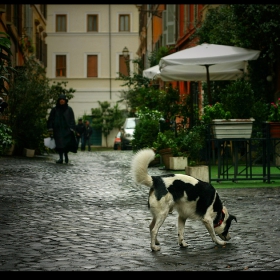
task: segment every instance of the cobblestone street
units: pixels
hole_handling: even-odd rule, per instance
[[[171,271],[229,271],[233,270],[244,271],[273,271],[280,270],[280,187],[269,188],[227,189],[218,189],[219,195],[231,213],[237,217],[237,223],[233,222],[230,230],[232,238],[226,246],[218,246],[213,243],[205,227],[199,222],[186,221],[185,238],[189,245],[185,250],[177,245],[177,212],[169,215],[158,233],[162,251],[152,253],[150,246],[149,224],[152,218],[147,206],[148,188],[144,186],[136,186],[132,181],[130,170],[132,151],[106,151],[69,153],[70,164],[55,164],[58,155],[38,156],[33,158],[8,156],[0,158],[1,171],[0,176],[0,271]],[[152,175],[164,174],[168,172],[151,166],[148,171]]]

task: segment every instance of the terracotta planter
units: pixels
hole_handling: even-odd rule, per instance
[[[273,138],[280,138],[280,122],[271,122],[269,123],[270,131],[270,137]]]
[[[161,155],[162,162],[164,165],[166,169],[170,169],[170,163],[169,158],[173,156],[171,148],[165,148],[167,149],[163,149],[159,151],[160,157]]]
[[[214,138],[218,139],[229,138],[251,138],[252,132],[252,127],[254,120],[253,118],[249,119],[231,119],[227,120],[223,119],[216,119],[212,120],[213,125],[212,126]]]

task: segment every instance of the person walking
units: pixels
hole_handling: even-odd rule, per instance
[[[80,139],[81,141],[81,149],[82,149],[84,141],[85,123],[84,125],[83,121],[81,117],[78,121],[78,124],[76,126],[77,144],[79,148]]]
[[[92,134],[93,130],[92,132],[92,129],[90,125],[90,122],[87,120],[85,124],[84,140],[84,144],[81,149],[82,151],[83,149],[83,152],[88,144],[88,151],[92,150],[91,149],[90,144],[90,138]]]
[[[50,136],[55,139],[56,148],[55,149],[59,155],[59,159],[55,162],[62,165],[63,161],[63,153],[65,158],[65,163],[67,164],[69,160],[68,155],[69,151],[76,153],[77,151],[77,141],[75,135],[76,124],[73,110],[68,104],[68,100],[65,94],[61,94],[57,100],[56,106],[51,109],[49,117],[47,121],[47,126]]]

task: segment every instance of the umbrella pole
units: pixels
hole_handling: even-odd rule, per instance
[[[212,104],[212,99],[210,89],[210,85],[209,70],[209,66],[211,65],[205,65],[207,74],[207,81],[208,97],[208,101],[211,106]]]

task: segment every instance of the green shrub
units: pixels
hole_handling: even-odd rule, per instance
[[[145,107],[142,110],[138,110],[137,115],[137,117],[140,119],[135,128],[134,137],[132,141],[132,150],[135,152],[143,148],[153,148],[153,144],[156,139],[157,139],[157,135],[159,131],[159,120],[161,116],[160,112],[159,112],[155,110],[149,110],[149,109]]]
[[[12,131],[10,127],[3,123],[0,123],[0,155],[2,155],[4,154],[6,149],[10,147],[13,143],[12,135]]]

